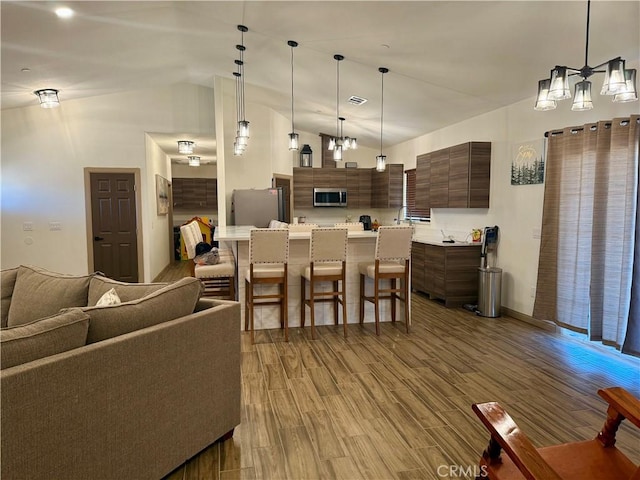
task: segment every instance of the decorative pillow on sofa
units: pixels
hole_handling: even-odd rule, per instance
[[[112,288],[102,295],[98,301],[97,300],[96,306],[100,306],[117,305],[122,303],[119,297],[114,288]]]
[[[114,289],[121,301],[122,302],[128,302],[139,299],[163,288],[167,286],[167,283],[132,283],[120,282],[103,276],[95,275],[91,278],[89,285],[88,302],[84,305],[95,306],[100,298],[109,290]]]
[[[65,275],[30,266],[19,266],[8,315],[8,326],[15,326],[31,322],[44,317],[58,313],[63,308],[87,306],[89,281],[93,275],[79,276]]]
[[[80,347],[85,346],[89,322],[89,316],[78,309],[69,309],[68,311],[44,318],[34,322],[14,327],[5,328],[0,330],[0,368],[7,368]]]
[[[140,299],[115,305],[101,307],[95,306],[81,309],[90,316],[89,330],[86,343],[93,343],[144,328],[188,315],[194,312],[195,306],[201,294],[202,286],[198,279],[191,277],[186,277]]]
[[[17,276],[18,268],[14,268],[12,269],[2,270],[0,273],[0,292],[1,298],[0,300],[1,304],[0,315],[0,328],[3,328],[7,326],[8,318],[8,314]]]

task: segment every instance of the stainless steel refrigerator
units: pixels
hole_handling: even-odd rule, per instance
[[[232,213],[234,221],[234,225],[252,225],[258,227],[268,227],[271,220],[275,220],[284,221],[285,215],[285,204],[283,190],[282,188],[271,188],[269,189],[258,189],[234,190],[232,196]]]

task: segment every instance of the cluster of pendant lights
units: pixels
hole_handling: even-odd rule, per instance
[[[187,157],[189,166],[196,167],[200,166],[200,157],[198,156],[192,155],[194,151],[195,146],[195,142],[187,140],[178,140],[178,152],[182,154],[188,155]]]
[[[243,25],[238,25],[237,28],[241,33],[241,43],[235,47],[239,52],[239,57],[235,62],[237,70],[233,73],[236,81],[236,113],[237,129],[234,144],[234,155],[241,156],[248,146],[249,132],[249,123],[245,117],[245,86],[244,63],[244,51],[247,49],[244,45],[244,35],[249,29]]]
[[[572,110],[577,111],[591,110],[593,106],[591,95],[591,82],[586,80],[595,73],[605,73],[604,82],[600,94],[613,96],[612,102],[624,103],[638,100],[636,84],[636,69],[625,69],[625,60],[620,57],[615,58],[594,67],[588,65],[589,28],[590,14],[590,0],[587,1],[587,14],[585,60],[585,65],[581,69],[557,65],[551,72],[550,78],[538,81],[538,95],[534,109],[541,111],[556,109],[556,101],[567,99],[571,97],[569,85],[569,76],[576,75],[582,76],[582,81],[576,82]],[[597,70],[605,66],[607,70]]]
[[[336,133],[335,137],[330,138],[328,150],[333,151],[333,160],[337,162],[343,160],[343,151],[351,149],[357,149],[357,139],[343,135],[343,123],[346,119],[340,116],[339,104],[340,94],[340,62],[345,59],[343,55],[337,54],[334,57],[337,66],[336,75]],[[292,126],[291,131],[288,135],[289,143],[289,150],[293,150],[297,151],[299,148],[299,135],[295,132],[294,109],[294,50],[298,45],[297,41],[290,40],[286,43],[291,47],[291,122]],[[380,155],[376,157],[376,169],[379,171],[384,171],[386,167],[386,157],[383,153],[382,149],[383,129],[383,106],[384,82],[382,77],[381,108],[380,145]],[[383,75],[389,71],[386,67],[380,67],[379,72]]]

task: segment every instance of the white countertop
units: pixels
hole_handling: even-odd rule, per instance
[[[251,226],[220,226],[215,228],[214,240],[221,241],[248,241],[250,237],[250,230],[257,227]],[[348,239],[364,239],[369,238],[374,239],[377,237],[377,233],[372,231],[352,231],[348,232]],[[289,236],[290,240],[308,240],[310,237],[310,232],[291,232]]]
[[[214,239],[218,241],[248,241],[250,237],[250,231],[257,227],[251,226],[220,226],[215,228]],[[475,243],[456,241],[453,243],[443,243],[440,237],[428,236],[418,234],[414,236],[412,240],[419,243],[438,246],[458,247],[481,246],[481,243]],[[369,238],[373,239],[377,238],[377,232],[373,231],[351,231],[347,234],[349,239],[362,239]],[[290,232],[290,240],[308,240],[310,237],[310,232]]]

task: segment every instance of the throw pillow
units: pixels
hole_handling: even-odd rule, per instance
[[[89,322],[89,316],[78,309],[69,309],[68,311],[30,323],[14,327],[5,328],[0,330],[0,368],[7,368],[80,347],[85,346]]]
[[[3,328],[7,326],[8,320],[8,314],[17,276],[18,268],[11,269],[0,271],[0,327]]]
[[[18,271],[8,315],[8,326],[15,326],[28,323],[41,318],[58,313],[62,308],[86,306],[87,302],[89,282],[92,275],[80,276],[65,275],[30,266],[19,266]]]
[[[122,303],[119,297],[114,288],[109,290],[103,295],[102,295],[96,304],[96,306],[118,305]]]
[[[167,283],[131,283],[121,282],[105,277],[96,275],[91,278],[89,286],[88,299],[87,306],[95,306],[100,298],[109,290],[114,289],[122,302],[127,302],[139,299],[149,294],[159,290],[167,286]]]
[[[95,306],[81,309],[89,315],[90,321],[87,343],[93,343],[144,328],[188,315],[192,313],[201,294],[202,288],[200,281],[192,277],[186,277],[140,299],[115,305],[99,307]]]

